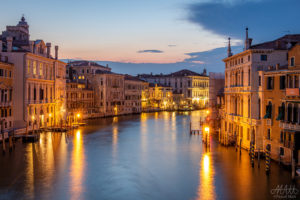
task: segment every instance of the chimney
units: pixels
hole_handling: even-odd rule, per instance
[[[280,64],[281,63],[277,63],[276,66],[276,70],[279,70]]]
[[[248,27],[246,27],[246,32],[245,45],[244,50],[248,50],[249,48],[249,44],[248,31]]]
[[[3,50],[3,45],[2,47],[3,43],[1,39],[0,41],[0,52],[4,51]]]
[[[232,55],[231,48],[230,39],[231,39],[229,36],[228,41],[228,47],[227,51],[228,57],[231,57]]]
[[[55,49],[55,58],[57,61],[58,57],[58,46],[56,44]]]
[[[12,50],[12,46],[13,38],[12,37],[8,37],[6,38],[7,42],[7,52],[11,52]]]
[[[32,41],[29,42],[30,48],[30,52],[33,53],[34,53],[34,42]]]
[[[50,58],[51,52],[51,43],[46,43],[47,51],[47,58]]]

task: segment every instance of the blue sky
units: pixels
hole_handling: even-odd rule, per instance
[[[1,0],[2,9],[0,13],[0,29],[4,30],[6,25],[15,25],[19,20],[22,14],[24,14],[30,26],[31,39],[42,39],[60,47],[60,58],[69,59],[80,59],[97,60],[104,64],[108,63],[116,72],[126,72],[135,74],[146,72],[162,73],[175,71],[179,69],[185,68],[200,72],[205,67],[210,71],[224,71],[222,60],[226,55],[227,36],[232,37],[236,52],[243,48],[241,46],[244,35],[245,26],[249,26],[249,32],[255,43],[274,39],[288,33],[300,33],[300,25],[298,8],[300,7],[300,1],[296,0],[150,0],[51,0]]]

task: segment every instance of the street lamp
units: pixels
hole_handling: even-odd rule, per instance
[[[204,130],[206,134],[206,145],[208,145],[209,133],[209,127],[207,126],[205,126]]]

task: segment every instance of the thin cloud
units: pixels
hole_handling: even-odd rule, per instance
[[[167,46],[169,47],[174,47],[178,46],[174,44],[170,44],[170,45]]]
[[[160,50],[151,49],[149,50],[140,50],[136,52],[138,53],[164,53],[164,52]]]

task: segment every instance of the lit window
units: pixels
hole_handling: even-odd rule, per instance
[[[43,75],[43,65],[44,64],[40,63],[39,68],[39,74],[42,75]]]
[[[30,60],[27,60],[27,72],[29,75],[30,71]]]
[[[37,69],[36,61],[33,61],[33,74],[36,75],[37,71],[37,70],[36,67]]]

